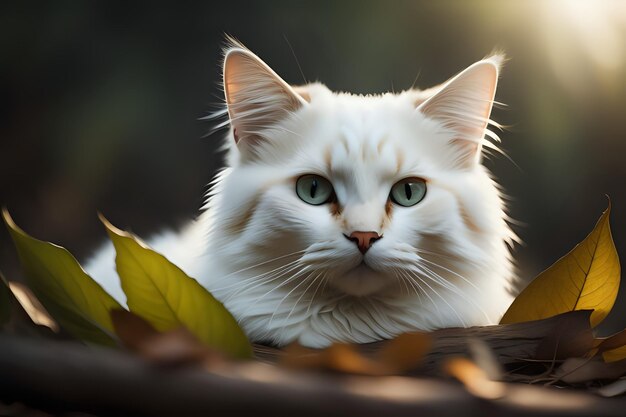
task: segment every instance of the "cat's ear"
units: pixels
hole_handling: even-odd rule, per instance
[[[500,55],[495,55],[475,63],[448,81],[432,96],[418,105],[418,110],[428,117],[440,122],[455,134],[450,144],[455,147],[456,165],[462,168],[470,168],[479,163],[482,143],[488,123],[494,100],[499,72],[504,57]]]
[[[306,101],[298,94],[267,65],[261,59],[241,45],[236,45],[226,49],[223,67],[223,82],[228,112],[236,143],[244,142],[253,144],[263,139],[263,132],[305,105]]]

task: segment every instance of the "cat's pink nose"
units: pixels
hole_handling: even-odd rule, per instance
[[[361,253],[364,254],[366,253],[374,242],[382,237],[377,233],[372,231],[370,232],[355,231],[350,234],[350,236],[344,235],[347,238],[356,243]]]

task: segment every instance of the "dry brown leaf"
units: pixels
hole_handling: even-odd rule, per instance
[[[597,359],[589,358],[569,358],[559,367],[555,373],[555,377],[564,382],[572,384],[592,381],[597,380],[611,380],[619,378],[626,373],[626,361],[613,362],[609,364]]]
[[[432,349],[432,335],[422,332],[404,333],[392,340],[386,342],[376,356],[379,362],[384,366],[394,371],[394,373],[404,373],[413,369],[423,362],[425,355]]]
[[[116,333],[124,345],[150,361],[163,365],[177,365],[221,361],[219,355],[202,344],[194,335],[184,328],[180,328],[165,332],[159,332],[148,322],[139,316],[126,310],[115,309],[111,311],[111,316]]]
[[[493,381],[488,378],[487,373],[470,360],[458,357],[449,359],[444,362],[443,368],[446,373],[460,381],[470,393],[477,397],[491,400],[501,398],[505,395],[506,391],[505,385],[499,382]]]
[[[614,334],[610,336],[600,340],[600,342],[597,346],[600,352],[616,349],[621,347],[626,346],[626,329]]]
[[[336,343],[325,349],[313,349],[304,347],[296,343],[291,345],[286,348],[280,362],[284,365],[295,368],[322,369],[345,373],[364,375],[390,375],[403,374],[417,367],[423,360],[426,353],[430,351],[432,344],[431,336],[426,333],[416,332],[403,334],[392,340],[380,342],[382,347],[372,355],[367,356],[360,351],[360,345],[344,343]]]
[[[596,390],[595,392],[600,395],[606,397],[613,397],[625,394],[626,392],[626,378],[624,378],[602,387]]]
[[[209,349],[205,346],[189,331],[185,328],[180,328],[160,334],[158,337],[143,345],[141,349],[141,355],[151,361],[166,365],[179,365],[193,363],[208,363],[213,364],[222,360],[221,356],[216,352]]]
[[[470,338],[468,341],[468,345],[471,356],[474,361],[486,374],[490,380],[501,380],[503,373],[502,367],[493,351],[485,341],[477,338]]]
[[[150,323],[139,316],[124,309],[113,309],[110,313],[115,332],[125,346],[130,349],[138,352],[143,344],[149,339],[158,337],[159,333]]]
[[[320,369],[352,374],[367,375],[383,375],[392,373],[392,370],[382,364],[369,359],[357,351],[355,345],[343,343],[336,343],[323,350],[307,348],[297,344],[289,345],[285,350],[285,354],[281,359],[281,363],[286,366],[293,368],[304,369]]]
[[[561,360],[573,357],[586,357],[594,347],[595,341],[590,324],[589,318],[592,313],[592,310],[580,310],[564,315],[562,320],[552,333],[543,339],[537,348],[534,359],[547,360]]]
[[[614,362],[626,359],[626,329],[604,339],[600,339],[597,345],[597,353],[601,353],[605,362]]]

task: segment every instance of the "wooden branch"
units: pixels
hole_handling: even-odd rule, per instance
[[[464,328],[447,328],[429,332],[432,342],[432,348],[418,367],[408,374],[426,376],[440,376],[442,360],[455,356],[470,356],[469,340],[478,338],[489,346],[502,366],[526,360],[543,360],[550,361],[584,356],[593,346],[593,335],[589,323],[590,309],[566,313],[542,320],[513,324]],[[279,362],[284,353],[279,349],[257,345],[254,350],[260,359],[270,363]],[[360,345],[361,352],[370,357],[374,356],[388,341]]]
[[[449,380],[408,377],[364,377],[293,371],[260,362],[214,365],[209,370],[199,367],[171,368],[156,366],[126,352],[103,348],[82,346],[77,343],[25,338],[0,334],[0,400],[7,402],[17,401],[49,411],[80,411],[99,415],[202,416],[232,415],[251,416],[336,416],[355,415],[361,417],[386,415],[401,416],[427,415],[448,416],[521,415],[544,416],[622,416],[626,403],[626,398],[604,399],[585,392],[515,384],[504,384],[504,398],[493,401],[473,397],[461,386]],[[534,353],[548,335],[558,333],[556,326],[564,326],[564,319],[558,317],[541,322],[467,329],[448,329],[435,332],[435,351],[428,357],[423,369],[434,369],[445,355],[466,353],[465,341],[469,337],[479,337],[495,349],[500,358],[513,358]],[[376,343],[366,348],[376,349]]]

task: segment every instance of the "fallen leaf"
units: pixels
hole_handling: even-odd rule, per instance
[[[424,361],[425,354],[431,350],[432,342],[430,334],[423,332],[415,332],[400,335],[393,339],[379,342],[379,348],[372,354],[366,355],[359,350],[359,345],[344,343],[335,343],[324,349],[315,349],[303,347],[297,343],[288,346],[280,357],[280,363],[293,368],[310,369],[322,369],[345,373],[364,375],[392,375],[403,374],[416,368]]]
[[[16,247],[27,284],[55,320],[74,337],[89,342],[112,346],[117,346],[109,313],[110,309],[122,307],[99,286],[81,267],[74,257],[65,248],[30,237],[15,224],[7,210],[3,209],[2,215]]]
[[[626,329],[604,339],[600,339],[597,345],[597,353],[602,355],[605,362],[615,362],[626,358]]]
[[[9,287],[11,291],[24,310],[35,324],[47,327],[54,332],[59,332],[59,327],[55,320],[53,319],[30,290],[29,288],[22,284],[17,282],[9,282]]]
[[[443,368],[446,373],[460,381],[466,387],[467,391],[477,397],[491,400],[501,398],[506,394],[506,387],[502,382],[493,381],[489,379],[486,372],[470,360],[458,357],[449,359],[444,362]]]
[[[589,358],[569,358],[559,367],[555,373],[555,377],[564,382],[572,384],[592,381],[597,380],[611,380],[619,378],[626,373],[626,361],[616,362],[609,364],[597,359]]]
[[[596,390],[595,392],[600,395],[606,397],[613,397],[621,395],[626,393],[626,379],[621,379],[610,384],[604,386]]]
[[[393,373],[403,373],[415,368],[423,362],[425,355],[432,349],[432,338],[430,334],[422,332],[414,332],[402,334],[392,340],[386,341],[383,346],[379,351],[376,357],[381,364],[393,371]]]
[[[488,379],[495,381],[502,379],[503,371],[502,367],[498,361],[496,355],[485,341],[478,338],[473,337],[468,340],[468,345],[471,356],[474,362],[478,367],[484,371]]]
[[[212,350],[204,344],[186,328],[182,327],[163,333],[150,343],[143,346],[142,355],[151,361],[166,365],[179,365],[195,363],[201,363],[209,366],[213,366],[224,361],[223,356],[216,351]]]
[[[590,325],[590,317],[593,311],[587,310],[578,310],[563,316],[558,325],[554,330],[544,337],[537,347],[535,354],[534,359],[549,360],[561,360],[573,357],[582,357],[587,356],[594,347],[595,340]]]
[[[626,360],[626,346],[622,346],[622,347],[610,350],[604,351],[602,354],[603,358],[605,362],[614,362],[624,360]]]
[[[597,326],[609,313],[616,299],[620,281],[620,263],[611,234],[609,219],[611,204],[602,215],[591,233],[571,251],[538,276],[518,295],[501,320],[501,324],[521,322],[545,318],[569,311],[578,310],[594,310],[590,318],[592,327]]]
[[[209,349],[198,340],[194,335],[184,328],[179,328],[162,333],[158,331],[147,321],[134,313],[124,310],[112,310],[111,315],[116,333],[124,345],[128,348],[154,363],[170,366],[211,362],[221,359],[216,352]]]
[[[161,332],[182,327],[186,328],[207,345],[229,356],[240,358],[252,358],[252,348],[245,334],[228,310],[195,280],[189,277],[179,268],[170,262],[163,256],[155,252],[142,243],[132,235],[116,228],[101,216],[101,220],[105,226],[116,251],[116,265],[123,289],[127,297],[127,304],[130,310],[145,319]]]
[[[115,332],[124,346],[137,352],[146,341],[159,335],[159,331],[154,328],[148,321],[133,313],[123,309],[115,309],[110,312]]]
[[[392,373],[392,370],[380,363],[369,359],[360,353],[358,351],[355,345],[344,343],[336,343],[325,349],[313,349],[304,347],[296,343],[288,346],[285,350],[285,354],[281,359],[281,364],[288,367],[300,369],[328,370],[337,372],[364,375],[386,375]]]
[[[616,349],[622,347],[626,345],[626,329],[614,334],[601,340],[597,347],[600,352],[610,350]]]

